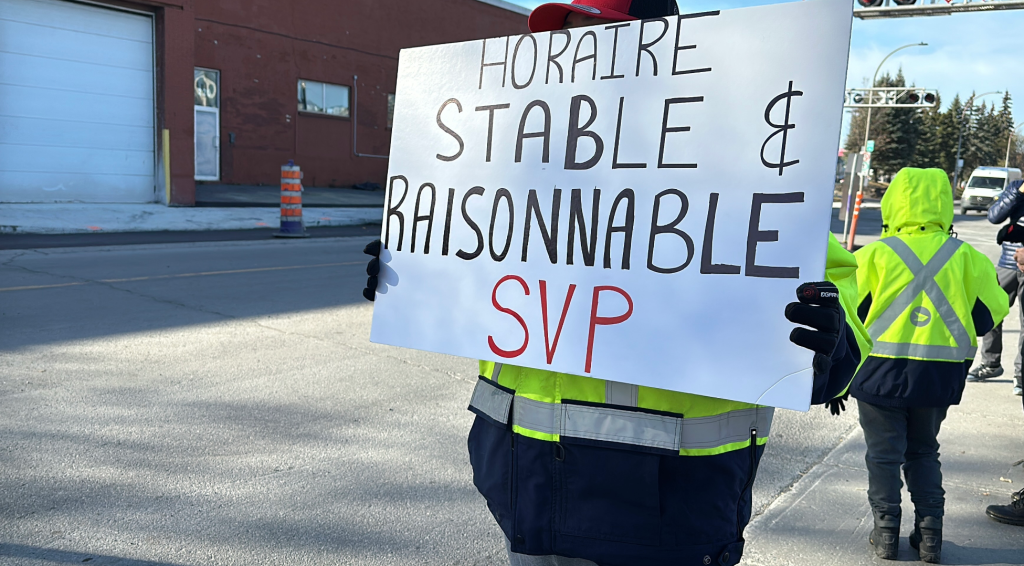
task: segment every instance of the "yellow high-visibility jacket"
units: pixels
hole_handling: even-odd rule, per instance
[[[977,337],[986,334],[1008,314],[1008,296],[999,286],[992,261],[969,245],[950,236],[953,214],[952,190],[947,176],[943,170],[905,168],[896,175],[882,199],[883,238],[857,251],[859,302],[858,312],[874,340],[874,348],[857,375],[851,392],[855,398],[877,405],[897,407],[940,407],[959,403],[967,374],[977,347]]]

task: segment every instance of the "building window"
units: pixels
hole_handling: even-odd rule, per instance
[[[325,114],[342,117],[350,117],[349,102],[349,88],[350,87],[300,79],[297,86],[298,102],[298,110],[308,112]]]
[[[219,108],[219,71],[207,69],[194,68],[194,105],[204,107]]]
[[[395,94],[387,94],[387,127],[392,129],[393,125],[394,114],[395,98]]]

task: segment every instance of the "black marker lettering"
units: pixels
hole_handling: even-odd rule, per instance
[[[567,255],[567,265],[573,265],[574,259],[575,229],[578,225],[581,253],[585,265],[590,267],[594,265],[597,241],[599,216],[600,197],[601,191],[595,187],[593,193],[590,231],[588,239],[586,222],[583,213],[581,199],[581,189],[571,189],[571,203],[568,230]]]
[[[484,241],[482,233],[479,227],[470,216],[467,209],[467,204],[470,196],[477,195],[484,195],[485,189],[479,186],[475,186],[468,191],[463,198],[461,206],[462,215],[467,224],[476,235],[477,245],[473,252],[466,252],[460,249],[456,252],[456,256],[464,260],[471,260],[477,258],[482,253],[484,246]]]
[[[652,217],[647,262],[648,269],[657,273],[667,274],[682,271],[691,263],[694,253],[694,244],[689,235],[676,227],[684,218],[688,210],[688,200],[685,194],[677,189],[671,188],[659,193],[655,196]],[[657,235],[672,233],[683,239],[687,249],[687,256],[685,262],[675,267],[663,268],[654,264],[654,256],[656,239]],[[680,201],[680,209],[674,220],[667,224],[662,225],[658,223],[661,199],[669,195],[677,197]]]
[[[631,245],[634,221],[635,195],[632,189],[627,188],[620,192],[614,199],[609,215],[606,232],[604,256],[604,269],[611,269],[611,253],[612,237],[614,233],[620,232],[624,234],[623,248],[621,262],[621,269],[629,270]],[[615,225],[614,221],[618,206],[622,200],[628,201],[623,225]]]
[[[534,100],[527,105],[523,112],[520,123],[516,143],[515,162],[519,163],[522,159],[523,143],[524,139],[533,138],[543,138],[542,163],[549,163],[550,128],[551,130],[551,113],[548,104],[542,100]],[[526,122],[532,109],[540,107],[544,115],[544,125],[543,130],[527,133],[525,133]]]
[[[665,144],[668,133],[686,132],[691,130],[689,126],[669,127],[668,123],[671,106],[677,104],[703,102],[703,96],[698,97],[689,97],[666,99],[664,107],[663,120],[658,162],[658,168],[698,168],[696,163],[664,163]]]
[[[735,275],[741,272],[740,266],[727,264],[713,264],[713,244],[715,223],[717,208],[719,197],[719,193],[711,193],[709,201],[709,208],[703,241],[700,274],[724,274]]]
[[[652,76],[658,76],[658,64],[656,56],[649,49],[663,39],[667,32],[670,24],[666,18],[658,18],[656,19],[642,21],[640,25],[639,42],[637,55],[635,76],[639,78],[641,67],[642,55],[646,52],[649,56],[653,65]],[[645,43],[643,38],[646,25],[659,21],[662,25],[662,29],[657,38],[650,42]]]
[[[485,158],[485,162],[491,162],[494,118],[494,114],[496,110],[507,109],[511,106],[507,104],[501,104],[485,106],[480,106],[475,108],[476,111],[488,111],[488,125]]]
[[[399,223],[399,230],[397,251],[401,251],[404,232],[404,215],[399,210],[407,195],[408,187],[408,181],[406,177],[401,175],[395,175],[389,181],[388,208],[385,229],[385,240],[384,245],[385,249],[389,249],[390,236],[391,216],[397,216]],[[399,179],[404,183],[403,193],[397,204],[392,206],[395,184]]]
[[[576,68],[579,63],[589,60],[593,60],[593,65],[592,80],[595,80],[597,76],[597,39],[595,31],[588,31],[581,36],[579,40],[575,51],[571,74],[571,82],[575,84],[576,72]],[[579,55],[583,41],[588,37],[592,39],[593,52],[581,58]]]
[[[455,193],[456,192],[454,188],[450,188],[448,194],[442,246],[442,256],[447,256],[449,252],[449,245],[452,216],[454,203]]]
[[[593,124],[597,117],[597,106],[593,99],[585,95],[576,95],[571,100],[570,115],[564,163],[564,170],[581,170],[590,169],[598,163],[603,153],[603,141],[598,134],[587,129]],[[581,163],[576,161],[577,146],[580,137],[590,137],[596,145],[594,155],[586,161]],[[579,126],[580,118],[580,105],[585,101],[590,108],[590,115],[588,121],[583,126]]]
[[[462,113],[462,107],[460,102],[456,99],[452,98],[445,101],[438,110],[436,117],[436,122],[440,129],[453,137],[457,141],[459,148],[457,152],[451,156],[446,156],[439,154],[435,155],[437,159],[442,161],[449,162],[454,161],[462,155],[465,145],[463,139],[455,132],[444,124],[441,119],[441,115],[444,109],[450,104],[455,104],[459,112]]]
[[[549,38],[549,47],[547,61],[545,84],[549,84],[551,66],[554,65],[558,71],[558,82],[560,85],[563,81],[563,67],[557,62],[557,58],[564,54],[571,43],[571,35],[569,31],[565,30],[557,30],[551,32]],[[565,36],[565,42],[561,49],[556,53],[552,53],[554,38],[557,36]]]
[[[434,211],[436,200],[436,189],[434,185],[430,183],[424,183],[418,190],[413,212],[412,233],[410,253],[415,253],[417,237],[417,229],[418,223],[425,221],[427,225],[425,240],[423,250],[424,255],[428,255],[430,247],[430,239],[432,230]],[[426,187],[430,189],[430,206],[428,214],[420,215],[420,208],[421,198]]]
[[[488,63],[485,62],[486,54],[487,39],[482,40],[482,48],[480,72],[478,89],[482,89],[482,84],[484,71],[487,67],[496,66],[501,66],[503,71],[502,80],[502,86],[504,89],[507,72],[507,63],[510,37],[506,37],[505,52],[501,61]]]
[[[620,97],[613,152],[612,169],[617,169],[621,168],[625,169],[632,168],[646,168],[647,164],[645,163],[619,163],[618,158],[619,154],[620,138],[622,122],[624,101],[624,97]]]
[[[526,213],[521,261],[526,263],[531,229],[531,219],[535,213],[548,256],[552,264],[556,264],[558,260],[557,243],[558,228],[561,199],[561,189],[555,188],[553,192],[551,212],[551,228],[549,232],[540,208],[535,189],[529,189]]]
[[[685,50],[696,49],[697,45],[679,45],[682,27],[682,21],[685,19],[691,19],[712,16],[718,16],[720,12],[718,11],[705,12],[678,16],[673,56],[672,75],[674,76],[679,75],[711,72],[712,68],[708,67],[682,70],[678,70],[678,60],[679,52]]]
[[[799,192],[775,194],[754,193],[752,200],[752,204],[748,230],[745,271],[744,275],[750,277],[776,278],[799,279],[799,267],[785,267],[761,266],[756,264],[756,258],[757,244],[761,242],[775,242],[779,239],[777,230],[760,230],[760,219],[762,204],[769,203],[804,203],[804,192]]]
[[[538,53],[538,45],[536,40],[532,34],[527,34],[520,37],[513,52],[512,62],[511,79],[513,88],[518,90],[526,88],[531,84],[536,72]],[[526,38],[530,39],[533,45],[533,62],[531,66],[531,73],[529,79],[523,84],[518,84],[516,80],[516,63],[519,50],[523,42]]]
[[[621,23],[607,26],[604,28],[614,30],[613,41],[613,46],[609,74],[601,77],[601,80],[624,78],[624,75],[615,75],[615,68],[617,52],[617,46],[619,30],[624,27],[628,27],[631,23]]]
[[[509,191],[504,188],[499,188],[496,192],[493,203],[489,228],[489,249],[492,259],[497,262],[503,261],[507,255],[510,248],[513,236],[514,210],[514,206],[512,197]],[[506,239],[503,250],[499,253],[496,252],[494,246],[494,229],[500,200],[505,200],[507,204],[508,214],[508,219]]]

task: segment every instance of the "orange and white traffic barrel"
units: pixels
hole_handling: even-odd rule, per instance
[[[273,235],[277,237],[309,237],[304,228],[302,208],[302,188],[301,181],[302,175],[300,167],[296,165],[290,159],[288,164],[281,167],[281,195],[280,228],[278,232]]]
[[[847,245],[847,250],[852,251],[854,250],[854,245],[859,217],[861,207],[863,198],[863,191],[858,190],[852,217],[849,237]]]

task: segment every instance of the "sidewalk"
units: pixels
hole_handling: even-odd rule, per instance
[[[170,207],[159,204],[107,204],[58,203],[54,204],[0,204],[0,235],[18,233],[43,234],[57,234],[103,232],[200,231],[219,230],[238,230],[279,227],[280,211],[279,207],[228,207],[224,208]],[[350,226],[381,222],[382,207],[304,208],[303,215],[306,227]]]
[[[967,565],[1024,564],[1024,527],[1004,525],[991,520],[983,513],[988,505],[1009,503],[1011,493],[1024,488],[1024,413],[1021,398],[1011,395],[1012,369],[999,378],[980,383],[968,383],[961,405],[951,407],[939,437],[946,505],[942,563]],[[808,565],[881,565],[891,563],[877,558],[867,541],[874,523],[866,496],[867,474],[864,462],[865,446],[862,431],[856,426],[841,444],[750,522],[745,534],[747,542],[742,564],[757,566]],[[997,227],[987,223],[982,215],[957,216],[953,225],[962,238],[993,259],[1000,253],[993,240]],[[913,506],[904,487],[899,561],[918,561],[918,553],[909,547],[908,538],[913,528]],[[1013,368],[1014,344],[1020,332],[1018,305],[1014,305],[1004,324],[1003,368]],[[865,244],[878,238],[880,216],[876,210],[868,212],[866,229],[857,244]],[[856,412],[856,403],[851,399],[846,410]]]
[[[279,186],[224,185],[221,184],[196,184],[196,207],[276,207],[280,206],[281,190]],[[359,207],[382,208],[384,204],[385,190],[370,191],[347,188],[303,187],[303,206],[311,208],[344,207]]]

